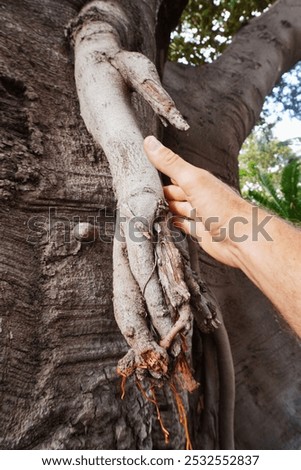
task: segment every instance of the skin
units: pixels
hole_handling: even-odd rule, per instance
[[[230,266],[241,269],[263,292],[273,303],[296,334],[301,338],[301,232],[275,216],[272,216],[241,198],[236,192],[207,171],[193,166],[164,146],[154,136],[148,136],[144,142],[144,149],[151,163],[160,171],[171,178],[172,185],[164,187],[164,194],[171,210],[175,215],[174,224],[186,233],[195,237],[206,252],[217,260]],[[263,228],[258,231],[257,226]]]

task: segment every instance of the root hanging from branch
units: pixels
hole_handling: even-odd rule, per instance
[[[128,376],[124,374],[120,374],[122,377],[120,388],[121,388],[121,399],[122,401],[125,397],[125,389],[127,377]]]
[[[170,434],[169,432],[164,425],[161,414],[160,410],[156,397],[154,387],[150,388],[151,397],[149,396],[143,388],[141,384],[142,383],[136,382],[136,384],[143,397],[148,401],[154,405],[156,410],[157,416],[164,438],[165,444],[169,443]]]
[[[169,386],[173,394],[177,408],[179,417],[179,422],[183,427],[185,434],[186,446],[186,450],[192,450],[192,445],[189,430],[186,412],[182,399],[178,391],[174,382],[170,380]],[[138,388],[145,399],[154,405],[156,410],[157,416],[164,438],[166,444],[169,444],[170,434],[163,422],[160,410],[156,396],[155,391],[155,387],[151,387],[149,390],[149,394],[145,391],[140,383],[136,382]]]
[[[217,329],[221,323],[217,315],[218,310],[212,299],[206,298],[206,288],[192,270],[180,244],[176,244],[169,223],[169,217],[158,172],[150,164],[143,151],[143,138],[131,100],[132,90],[141,95],[160,118],[165,126],[168,122],[181,130],[187,130],[189,126],[176,108],[175,103],[163,88],[154,65],[142,54],[125,50],[126,36],[120,37],[120,31],[126,31],[127,16],[120,3],[110,2],[109,10],[106,1],[96,0],[84,6],[76,19],[71,22],[67,31],[74,48],[76,86],[80,104],[81,114],[88,130],[104,151],[110,165],[117,204],[117,219],[113,253],[113,269],[114,314],[118,325],[130,348],[127,354],[118,362],[117,371],[121,377],[121,397],[125,396],[126,378],[135,374],[139,389],[156,407],[158,417],[166,442],[169,435],[162,422],[154,388],[170,385],[178,408],[180,421],[185,429],[187,448],[191,448],[185,409],[175,384],[191,393],[198,387],[186,354],[190,340],[194,316],[200,330],[207,334]],[[146,384],[153,398],[143,391],[142,381]]]
[[[183,404],[183,402],[180,395],[179,394],[175,385],[173,382],[170,382],[170,387],[173,393],[177,407],[179,416],[180,423],[181,423],[183,427],[185,432],[186,442],[186,450],[193,450],[189,432],[188,423],[185,408]]]

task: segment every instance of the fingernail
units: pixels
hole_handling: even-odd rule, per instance
[[[157,140],[154,136],[148,136],[145,140],[145,142],[147,146],[150,151],[154,151],[158,150],[162,146],[161,142]]]

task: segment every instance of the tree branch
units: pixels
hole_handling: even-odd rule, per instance
[[[301,50],[300,46],[301,40],[301,3],[294,0],[279,0],[265,13],[253,20],[236,34],[231,44],[222,55],[211,67],[223,72],[223,81],[227,82],[223,89],[232,100],[232,104],[228,103],[228,112],[235,114],[235,109],[239,109],[241,125],[239,134],[241,144],[254,126],[259,116],[265,99],[282,75],[295,65],[297,61],[301,59]]]
[[[187,66],[183,64],[167,63],[164,74],[164,86],[173,98],[184,116],[189,116],[190,131],[182,135],[171,127],[164,132],[164,143],[193,164],[211,171],[232,186],[238,187],[238,173],[237,158],[242,145],[258,120],[265,99],[281,76],[301,58],[301,50],[299,46],[301,42],[301,3],[294,0],[280,0],[268,11],[252,21],[235,35],[233,42],[216,62],[198,67]]]

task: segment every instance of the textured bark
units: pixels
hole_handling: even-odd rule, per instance
[[[105,157],[94,145],[81,120],[74,82],[71,52],[64,36],[64,28],[70,19],[76,15],[83,2],[8,2],[2,12],[4,17],[1,49],[5,60],[1,70],[4,120],[1,229],[2,233],[1,315],[2,319],[1,344],[2,359],[1,404],[1,448],[148,448],[152,446],[150,433],[151,411],[134,388],[125,402],[120,400],[120,384],[116,374],[116,363],[127,348],[114,320],[112,309],[112,251],[109,232],[106,240],[82,245],[71,239],[71,243],[64,243],[63,223],[68,231],[69,223],[80,217],[82,221],[99,216],[100,230],[104,233],[105,222],[112,222],[114,202],[110,174]],[[39,234],[33,225],[27,226],[30,219],[45,226]],[[52,215],[52,227],[48,227],[49,207],[56,207],[56,214]]]
[[[23,448],[90,449],[166,448],[153,411],[153,406],[144,399],[131,381],[127,384],[125,399],[120,401],[120,382],[116,374],[116,364],[128,349],[115,323],[112,306],[112,249],[114,197],[109,167],[103,152],[94,144],[81,119],[73,75],[73,56],[64,35],[64,28],[78,13],[85,2],[78,0],[11,0],[3,3],[0,48],[3,59],[0,70],[3,126],[1,144],[0,202],[1,206],[0,337],[1,356],[0,407],[2,449]],[[280,1],[271,14],[242,30],[240,37],[214,66],[199,69],[173,65],[168,67],[165,77],[166,86],[192,127],[186,136],[167,130],[165,141],[191,161],[212,171],[233,185],[237,185],[237,154],[241,144],[254,123],[265,95],[283,72],[297,60],[300,42],[299,7],[297,2]],[[201,268],[221,302],[235,359],[237,383],[236,418],[236,448],[297,448],[301,445],[298,415],[300,346],[272,312],[270,304],[239,272],[223,267],[203,256]],[[132,50],[143,53],[162,67],[169,30],[185,3],[158,0],[135,2],[128,0],[122,2],[133,21],[124,35]],[[217,364],[211,337],[203,347],[196,332],[194,358],[197,376],[201,377],[206,366],[198,360],[204,349],[208,352],[213,367],[207,375],[206,388],[190,397],[191,427],[195,448],[211,448],[217,441],[215,421],[218,399],[215,388]],[[178,422],[173,402],[167,391],[162,391],[162,417],[171,434],[170,449],[184,446],[184,434]],[[74,238],[71,230],[79,222],[93,221],[96,216],[102,238],[92,243],[83,243]],[[144,134],[157,131],[157,125],[149,108],[134,94],[132,98]],[[205,415],[202,411],[202,393],[211,401]],[[158,16],[159,41],[153,34]],[[172,8],[171,23],[162,20],[168,16]],[[260,23],[261,38],[256,27]]]

